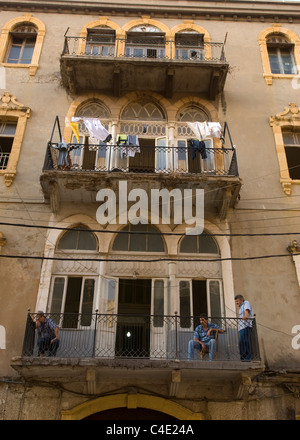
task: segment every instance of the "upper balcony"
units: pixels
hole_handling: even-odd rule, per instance
[[[85,91],[109,92],[118,97],[126,92],[141,90],[148,90],[162,94],[167,97],[172,97],[174,92],[178,93],[200,94],[210,99],[214,99],[223,90],[228,69],[228,64],[225,58],[225,43],[203,41],[203,34],[181,33],[167,40],[164,35],[156,32],[148,32],[143,35],[139,32],[128,32],[125,38],[116,37],[113,32],[101,30],[101,33],[90,32],[86,37],[79,37],[65,36],[65,43],[61,58],[61,74],[64,87],[72,93],[79,93]]]

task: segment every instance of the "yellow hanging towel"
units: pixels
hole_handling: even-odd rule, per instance
[[[70,127],[71,127],[74,134],[77,140],[78,144],[80,144],[79,129],[78,122],[69,122]]]

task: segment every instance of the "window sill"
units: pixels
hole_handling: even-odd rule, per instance
[[[292,191],[292,184],[295,185],[300,185],[300,179],[294,179],[296,180],[290,179],[281,179],[280,182],[284,191],[285,194],[289,196],[291,195]]]
[[[299,73],[295,74],[264,74],[263,77],[265,78],[266,82],[268,85],[272,85],[273,81],[273,79],[288,79],[293,80],[293,79],[298,77],[299,75]]]
[[[30,77],[31,76],[35,76],[37,70],[39,66],[38,65],[30,64],[9,63],[1,63],[2,66],[8,68],[8,67],[13,68],[29,68]]]

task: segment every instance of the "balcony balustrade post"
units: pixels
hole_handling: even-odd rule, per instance
[[[178,313],[179,312],[175,311],[175,348],[175,360],[179,361],[179,355],[178,357],[179,352],[178,348]]]
[[[95,318],[94,332],[93,345],[93,357],[95,357],[96,345],[97,326],[98,314],[98,309],[96,309]]]

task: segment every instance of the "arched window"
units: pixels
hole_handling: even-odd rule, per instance
[[[106,144],[99,146],[99,140],[92,137],[84,122],[83,118],[94,118],[99,119],[107,135],[109,128],[110,111],[102,102],[93,100],[86,102],[77,109],[75,116],[78,120],[79,141],[80,145],[72,150],[71,155],[71,161],[73,169],[78,169],[80,168],[84,170],[105,169],[106,148]],[[73,134],[72,142],[75,143],[78,139]]]
[[[141,24],[130,29],[127,33],[126,39],[125,56],[129,57],[140,58],[165,58],[165,35],[158,27],[147,24]]]
[[[121,232],[118,233],[113,243],[112,250],[122,251],[129,252],[165,252],[164,243],[162,238],[159,234],[159,231],[151,225],[141,225],[143,224],[133,225],[129,224],[123,228]]]
[[[213,254],[219,254],[219,250],[217,244],[212,236],[205,232],[200,235],[187,235],[181,240],[180,245],[180,253],[190,253]]]
[[[272,85],[274,77],[282,79],[287,78],[289,79],[291,75],[297,74],[297,68],[300,64],[299,36],[296,33],[286,28],[283,28],[279,22],[264,30],[259,34],[258,41],[260,48],[264,75],[263,75],[268,85]]]
[[[89,55],[100,56],[105,57],[114,56],[115,46],[115,30],[107,26],[96,26],[98,27],[89,28],[87,29],[86,50],[86,54]]]
[[[61,237],[57,246],[58,250],[97,250],[97,243],[94,234],[87,228],[83,225],[78,225],[74,230],[70,230],[64,233],[62,237]]]
[[[178,164],[178,171],[182,172],[197,173],[204,171],[214,173],[215,171],[215,163],[214,144],[213,137],[210,137],[204,140],[205,146],[201,152],[201,154],[198,154],[190,140],[196,137],[195,136],[194,132],[186,122],[202,122],[211,120],[209,113],[204,109],[199,106],[194,104],[190,104],[180,110],[177,115],[177,132]]]
[[[126,120],[132,120],[153,121],[162,121],[166,119],[165,115],[162,109],[154,102],[147,99],[141,99],[130,103],[126,106],[122,112],[121,119]]]
[[[3,63],[4,67],[25,68],[29,68],[29,74],[34,76],[39,66],[39,62],[45,33],[45,25],[41,21],[30,14],[24,14],[24,16],[12,19],[7,22],[2,29],[0,40],[0,62]]]
[[[285,36],[276,34],[272,34],[267,37],[267,47],[270,65],[272,74],[296,74],[297,70],[294,57],[294,46]]]
[[[192,60],[197,59],[205,59],[204,42],[204,34],[200,34],[200,33],[194,30],[190,29],[186,29],[175,34],[175,51],[177,59],[188,59]]]
[[[181,109],[177,115],[177,121],[181,121],[196,122],[196,121],[201,122],[210,120],[210,117],[208,113],[202,108],[198,106],[194,105],[190,105],[186,107],[182,109]]]
[[[32,59],[33,54],[37,35],[37,31],[35,27],[29,24],[23,23],[10,32],[10,38],[8,47],[6,55],[4,60],[6,63],[19,64],[30,64]]]

